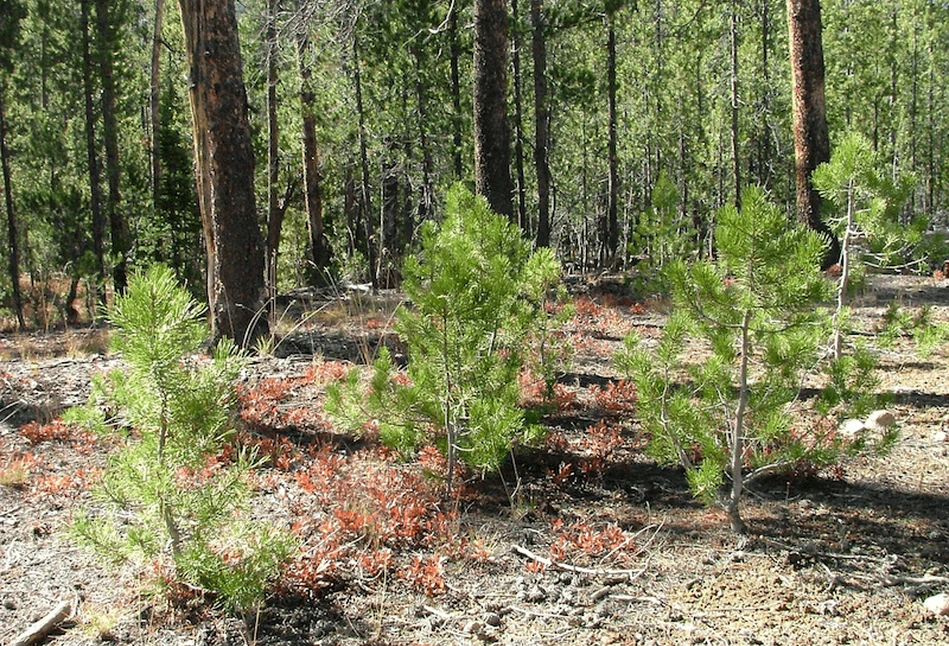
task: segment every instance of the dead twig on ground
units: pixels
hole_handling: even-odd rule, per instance
[[[646,571],[646,566],[638,570],[626,569],[618,569],[588,568],[561,563],[536,554],[530,550],[519,545],[513,544],[514,551],[549,568],[559,569],[565,571],[600,576],[618,576],[629,577],[629,581],[634,580],[640,576]]]
[[[11,641],[7,646],[31,646],[42,641],[62,622],[73,614],[74,600],[66,600],[59,604],[45,616],[37,621]]]

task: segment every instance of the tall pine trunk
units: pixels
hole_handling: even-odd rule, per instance
[[[543,0],[531,0],[533,76],[534,94],[535,136],[534,158],[537,178],[538,216],[536,243],[539,247],[550,246],[550,171],[548,162],[549,116],[547,88],[545,20],[543,10]]]
[[[507,77],[508,17],[506,0],[475,0],[474,17],[474,97],[475,180],[477,192],[485,197],[494,211],[514,222],[513,194],[514,190],[510,169],[511,158],[509,125],[507,115]]]
[[[517,180],[517,220],[524,235],[530,236],[530,223],[527,216],[523,142],[523,120],[521,87],[520,42],[518,0],[511,0],[511,6],[513,25],[511,32],[512,50],[512,65],[514,101],[514,163]]]
[[[96,114],[94,104],[94,88],[93,84],[94,70],[89,29],[89,0],[80,0],[80,24],[82,43],[83,75],[83,88],[85,115],[86,152],[90,187],[90,209],[92,216],[92,231],[93,251],[95,262],[95,279],[99,302],[105,304],[105,220],[102,210],[103,199],[100,178],[100,168],[96,137]]]
[[[606,18],[607,22],[607,84],[608,106],[608,194],[606,228],[606,239],[607,263],[612,266],[616,265],[619,238],[618,217],[618,188],[619,178],[618,171],[616,94],[617,90],[616,67],[616,40],[613,13],[608,13]]]
[[[279,180],[279,123],[277,113],[277,86],[278,82],[276,17],[278,9],[278,0],[267,0],[265,22],[265,44],[267,68],[267,85],[266,102],[267,124],[267,208],[266,283],[271,297],[277,294],[277,260],[283,216],[283,212],[279,203],[277,184]]]
[[[11,174],[6,129],[5,98],[5,86],[0,82],[0,167],[2,171],[4,198],[7,215],[7,222],[9,257],[9,269],[12,287],[13,302],[18,325],[21,330],[25,328],[22,300],[19,281],[20,271],[20,258],[18,229],[12,194]]]
[[[297,54],[301,86],[300,95],[302,118],[302,149],[304,194],[309,236],[309,252],[311,264],[310,279],[313,284],[327,279],[326,273],[331,257],[330,249],[325,233],[323,214],[322,174],[320,169],[319,146],[316,131],[316,118],[315,95],[312,79],[312,70],[309,63],[310,43],[308,35],[302,31],[297,34]],[[272,252],[276,257],[276,246]]]
[[[164,0],[155,0],[155,7],[150,68],[150,80],[149,109],[151,125],[151,174],[153,206],[157,214],[160,199],[162,170],[161,165],[160,142],[161,121],[160,114],[160,63],[162,42],[161,38],[164,12]]]
[[[829,244],[824,261],[825,268],[840,261],[840,242],[820,216],[821,196],[811,183],[811,176],[816,166],[831,159],[826,115],[824,75],[825,71],[822,43],[822,26],[819,0],[787,0],[789,31],[789,43],[792,78],[792,108],[795,155],[795,176],[797,195],[797,211],[799,221],[821,234]]]
[[[198,195],[208,259],[207,286],[213,338],[230,337],[240,345],[247,346],[268,330],[262,308],[265,291],[263,242],[257,219],[254,189],[254,160],[234,4],[233,0],[179,0],[190,72],[190,96],[193,121]]]
[[[110,7],[114,5],[108,0],[96,0],[97,33],[99,41],[98,53],[102,95],[102,119],[108,193],[105,206],[110,229],[111,249],[115,264],[112,271],[113,287],[118,294],[124,294],[127,284],[127,261],[131,247],[130,236],[127,221],[120,207],[121,197],[120,189],[121,169],[119,161],[118,130],[116,115],[116,93],[114,72],[115,32]]]

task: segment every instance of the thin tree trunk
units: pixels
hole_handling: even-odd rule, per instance
[[[238,36],[237,21],[233,0],[179,0],[190,72],[190,94],[194,132],[198,194],[208,258],[208,294],[212,325],[212,339],[228,336],[246,347],[269,329],[262,308],[265,294],[263,241],[257,219],[254,189],[254,158]]]
[[[517,181],[517,205],[518,223],[525,236],[530,236],[530,223],[527,217],[523,143],[523,123],[520,62],[520,40],[518,0],[511,0],[511,8],[513,27],[511,31],[512,51],[512,65],[514,100],[514,162]]]
[[[373,242],[371,216],[372,211],[365,120],[361,81],[358,40],[354,34],[353,41],[353,68],[358,125],[359,148],[361,172],[361,201],[363,217],[363,224],[365,228],[365,247],[366,257],[369,267],[370,280],[374,290],[378,288],[378,274],[376,250]]]
[[[534,89],[535,140],[534,157],[537,178],[538,216],[536,244],[540,247],[550,246],[550,171],[548,163],[549,131],[549,116],[547,94],[545,20],[543,10],[543,0],[531,0],[533,77]]]
[[[97,30],[99,41],[99,61],[102,86],[102,113],[108,195],[106,202],[106,213],[108,218],[112,248],[112,255],[115,261],[112,273],[114,290],[120,294],[124,294],[127,286],[127,266],[128,256],[131,246],[128,225],[120,206],[121,200],[120,186],[121,176],[121,168],[119,163],[118,130],[115,112],[116,108],[116,93],[113,66],[115,46],[115,37],[110,10],[111,0],[96,0]]]
[[[820,217],[821,196],[811,183],[811,175],[819,164],[829,161],[830,153],[824,91],[824,61],[822,49],[822,30],[819,0],[787,0],[790,54],[792,78],[792,97],[798,220],[823,235],[829,246],[822,265],[828,267],[840,261],[840,242]]]
[[[506,0],[475,0],[474,17],[474,98],[475,180],[477,192],[485,197],[494,212],[514,220],[513,194],[514,190],[510,169],[510,134],[507,116],[507,75],[508,17]]]
[[[457,2],[453,2],[450,10],[448,27],[450,44],[450,70],[452,105],[452,154],[455,179],[460,180],[463,176],[462,149],[462,118],[459,61],[460,57],[460,47],[458,35],[458,13]]]
[[[434,195],[433,179],[434,171],[434,164],[427,130],[428,116],[428,90],[425,81],[425,72],[428,62],[420,39],[414,39],[413,44],[413,53],[415,60],[415,88],[417,108],[417,125],[419,145],[422,158],[423,182],[422,193],[417,212],[418,220],[424,220],[430,217],[433,209]],[[406,224],[406,231],[409,235],[414,228],[414,224],[409,218]],[[410,236],[406,235],[404,241],[407,245],[410,241]]]
[[[611,266],[616,264],[619,237],[618,224],[618,185],[617,122],[616,95],[617,90],[616,67],[616,40],[613,13],[608,13],[607,18],[607,83],[608,105],[608,163],[609,167],[607,217],[607,261]]]
[[[0,82],[0,164],[4,186],[4,197],[7,215],[7,224],[9,256],[9,269],[12,287],[13,302],[19,328],[24,329],[25,325],[19,279],[20,275],[20,259],[19,242],[17,221],[13,203],[9,152],[7,146],[5,102],[5,86]]]
[[[312,81],[312,69],[309,63],[310,41],[306,33],[302,31],[297,34],[297,52],[299,71],[301,82],[300,96],[302,117],[302,144],[304,191],[305,203],[310,241],[309,246],[310,259],[312,263],[310,274],[310,282],[314,284],[327,279],[326,271],[329,265],[331,254],[325,231],[323,211],[322,176],[320,168],[319,146],[316,127],[315,93]],[[271,249],[276,263],[277,245]],[[279,232],[274,241],[279,246]]]
[[[152,46],[150,72],[150,83],[149,106],[151,125],[151,170],[153,205],[157,213],[160,200],[161,180],[160,132],[161,128],[160,109],[160,64],[162,40],[161,36],[162,31],[164,8],[164,0],[155,0],[155,13],[153,29]]]
[[[93,77],[94,73],[89,30],[89,0],[80,0],[80,24],[82,41],[83,73],[83,86],[85,113],[85,128],[88,168],[90,187],[90,208],[92,216],[92,229],[93,251],[95,259],[95,282],[99,301],[105,304],[105,221],[102,210],[103,199],[100,181],[100,170],[95,131],[96,117],[94,103]]]
[[[730,15],[730,52],[731,58],[730,83],[731,105],[730,109],[731,123],[731,144],[734,190],[734,205],[740,210],[741,182],[741,174],[739,136],[739,91],[738,86],[739,82],[738,51],[738,13],[737,1],[732,1]]]
[[[267,124],[267,242],[266,255],[267,265],[266,283],[271,297],[277,294],[277,256],[284,212],[280,209],[277,184],[279,180],[279,125],[277,113],[277,86],[278,82],[276,17],[279,7],[279,0],[267,0],[266,10],[265,41],[267,68],[267,85],[266,102]]]

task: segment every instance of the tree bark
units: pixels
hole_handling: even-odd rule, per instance
[[[128,224],[120,208],[121,196],[120,190],[121,168],[119,163],[118,130],[115,112],[116,108],[116,92],[113,68],[115,45],[114,27],[110,7],[112,3],[108,0],[96,0],[97,33],[99,40],[99,68],[102,87],[102,114],[108,194],[106,202],[106,212],[109,224],[112,254],[115,264],[112,271],[113,277],[113,289],[120,294],[124,294],[127,286],[127,258],[131,247]]]
[[[6,129],[5,98],[5,86],[0,82],[0,165],[2,172],[5,205],[7,214],[7,222],[9,257],[9,269],[12,287],[13,302],[18,324],[20,330],[25,328],[22,300],[19,281],[20,269],[20,257],[17,221],[12,196],[11,174],[7,144]]]
[[[607,207],[606,238],[607,262],[611,265],[616,264],[619,238],[618,219],[618,184],[617,121],[616,98],[617,87],[616,70],[616,42],[613,13],[608,13],[606,18],[607,24],[607,84],[608,106],[608,198]]]
[[[510,169],[511,156],[509,126],[507,116],[507,76],[508,14],[505,0],[475,0],[474,15],[474,97],[475,180],[477,192],[485,197],[493,211],[514,221],[513,194],[514,190]]]
[[[312,284],[327,279],[326,273],[331,257],[331,252],[325,233],[323,214],[322,176],[320,168],[319,147],[316,131],[316,119],[315,94],[312,82],[312,70],[307,59],[310,48],[310,42],[306,33],[301,31],[297,36],[297,50],[301,87],[300,94],[302,118],[302,143],[304,194],[310,242],[309,247],[310,259],[312,266],[309,273]],[[273,247],[272,252],[276,263],[277,248]]]
[[[96,275],[95,280],[100,302],[105,303],[105,221],[102,210],[103,199],[100,181],[100,170],[95,131],[96,117],[93,96],[93,64],[88,23],[89,19],[89,0],[80,0],[80,23],[82,42],[83,74],[83,87],[85,114],[85,128],[88,168],[90,187],[90,209],[92,216],[92,231],[93,249],[96,265],[95,269]]]
[[[276,57],[277,53],[277,45],[276,18],[279,0],[267,0],[265,22],[265,41],[267,68],[267,89],[266,100],[268,153],[267,158],[267,212],[266,283],[271,297],[277,294],[277,256],[282,226],[283,212],[280,207],[278,194],[279,168],[279,124],[277,114],[277,92],[278,74]]]
[[[360,163],[361,173],[361,191],[362,225],[364,229],[363,242],[365,247],[366,257],[369,268],[369,277],[374,290],[378,288],[378,277],[377,256],[373,239],[373,229],[371,223],[371,199],[364,105],[363,102],[358,38],[354,34],[353,41],[353,75],[357,114]]]
[[[824,77],[825,70],[822,46],[822,30],[819,0],[787,0],[790,54],[792,78],[792,108],[795,154],[795,175],[797,195],[797,211],[799,221],[821,234],[829,244],[823,263],[826,268],[837,263],[840,257],[840,243],[820,216],[821,196],[811,183],[811,176],[816,166],[831,159],[826,115]]]
[[[457,3],[453,2],[450,9],[448,28],[449,32],[451,94],[452,98],[452,152],[455,180],[461,180],[463,176],[462,149],[462,119],[459,63],[460,55],[460,46],[458,36],[458,10]]]
[[[732,165],[734,189],[734,202],[736,209],[741,209],[741,174],[739,134],[739,69],[738,56],[739,52],[738,27],[738,10],[737,1],[732,1],[730,11],[730,95],[731,100],[730,113]]]
[[[245,347],[267,331],[267,323],[261,311],[265,290],[262,236],[257,221],[254,190],[254,159],[238,37],[234,0],[179,0],[190,72],[190,93],[195,145],[197,188],[208,259],[208,294],[213,340],[226,335]]]
[[[517,181],[517,219],[520,227],[525,236],[530,237],[530,225],[526,210],[526,196],[523,145],[523,123],[520,61],[520,41],[518,17],[518,0],[511,0],[511,10],[514,27],[511,31],[512,51],[512,63],[514,102],[514,162]]]
[[[151,125],[151,177],[152,183],[153,205],[156,212],[160,201],[161,181],[162,170],[161,166],[160,143],[161,120],[160,113],[160,63],[162,40],[161,35],[162,31],[164,10],[164,0],[155,0],[155,12],[153,30],[150,72],[150,83],[149,106]]]
[[[545,20],[543,9],[543,0],[531,0],[533,73],[534,91],[535,138],[534,157],[537,177],[538,217],[536,243],[538,247],[545,247],[550,245],[550,171],[548,162],[549,116],[547,93]]]

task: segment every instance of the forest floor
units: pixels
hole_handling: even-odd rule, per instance
[[[574,282],[577,309],[568,338],[574,352],[570,373],[559,383],[553,408],[542,420],[550,432],[543,447],[521,451],[499,476],[469,477],[450,503],[443,499],[443,482],[425,475],[443,468],[438,456],[426,452],[417,463],[402,464],[367,435],[358,439],[336,433],[321,411],[326,382],[373,355],[380,342],[399,348],[390,328],[398,295],[330,297],[308,303],[309,318],[300,324],[294,309],[285,311],[287,336],[271,355],[250,362],[241,389],[243,439],[271,456],[270,464],[254,473],[254,515],[296,532],[302,550],[251,625],[226,615],[185,587],[158,598],[148,592],[157,575],[150,564],[113,568],[72,543],[65,530],[77,509],[97,505],[89,490],[106,462],[109,443],[53,422],[62,409],[85,401],[91,373],[122,366],[121,358],[103,353],[105,329],[0,335],[0,579],[0,644],[6,644],[62,601],[72,601],[72,615],[47,639],[50,644],[210,645],[229,644],[777,644],[949,644],[949,617],[931,617],[921,601],[949,589],[949,447],[939,432],[949,430],[949,347],[918,359],[905,338],[880,355],[880,387],[900,425],[901,437],[889,456],[849,458],[838,470],[772,480],[750,491],[743,503],[748,535],[732,535],[723,512],[693,500],[680,469],[657,466],[643,451],[647,440],[635,419],[635,393],[613,370],[611,358],[629,329],[655,338],[665,320],[661,303],[635,301],[619,281]],[[949,321],[949,280],[875,276],[859,301],[857,321],[871,335],[887,303],[897,297],[908,309],[930,304],[937,320]]]

